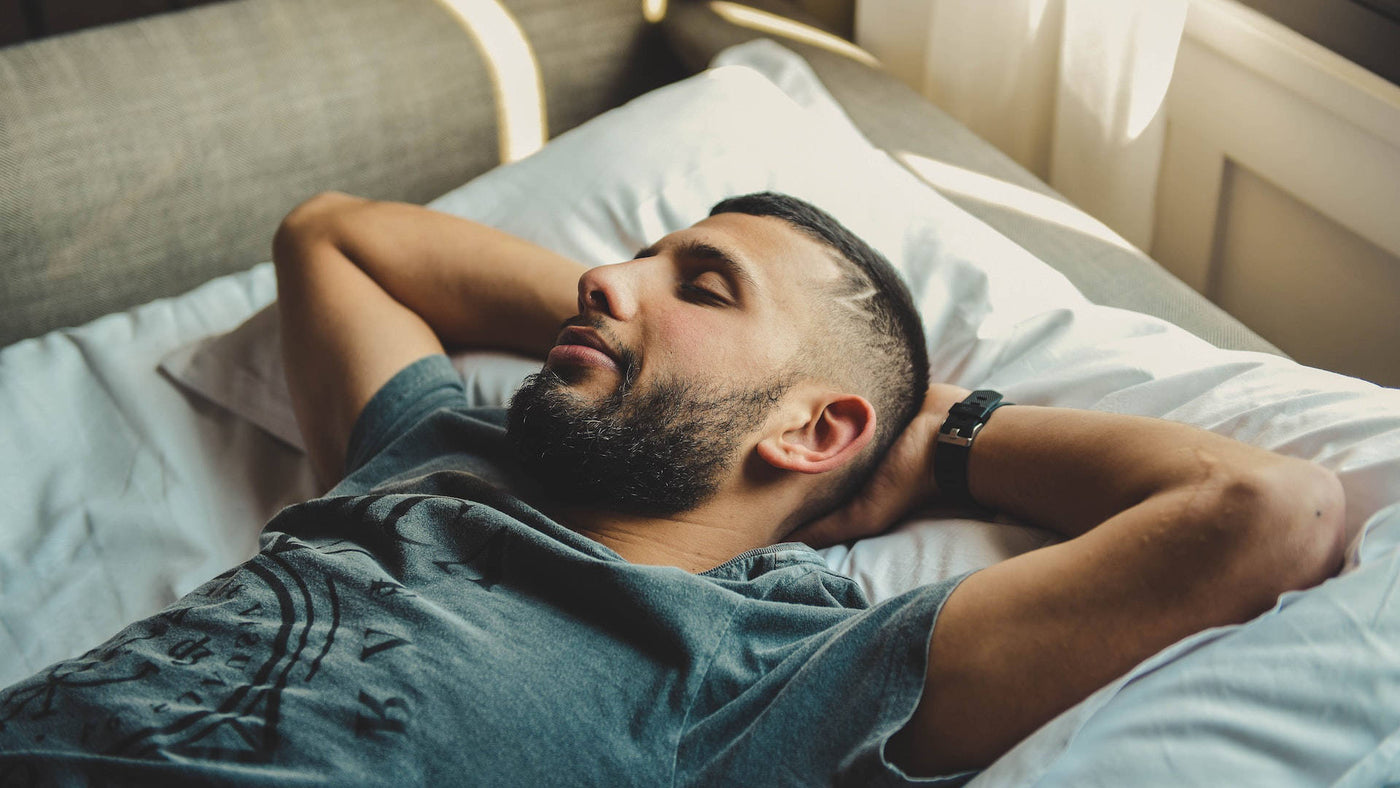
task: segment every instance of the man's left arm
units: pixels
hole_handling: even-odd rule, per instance
[[[1145,658],[1185,636],[1213,626],[1242,622],[1266,610],[1281,592],[1316,585],[1339,568],[1342,556],[1344,495],[1336,476],[1318,465],[1282,456],[1182,424],[1155,419],[1069,409],[1014,406],[996,410],[972,443],[967,479],[974,500],[1025,522],[1058,531],[1069,541],[1027,553],[973,573],[951,592],[940,612],[930,640],[924,690],[911,722],[890,742],[890,755],[904,768],[926,775],[986,766],[1031,732]],[[881,529],[916,503],[938,496],[931,468],[936,434],[949,407],[969,392],[946,386],[933,386],[924,410],[893,448],[867,489],[852,505],[796,535],[819,543]]]

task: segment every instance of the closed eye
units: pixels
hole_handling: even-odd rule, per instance
[[[688,299],[716,305],[728,305],[728,300],[715,292],[690,282],[682,282],[679,286],[679,291]]]

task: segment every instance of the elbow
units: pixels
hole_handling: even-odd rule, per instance
[[[1298,537],[1303,566],[1310,568],[1311,573],[1301,579],[1302,587],[1311,587],[1336,574],[1344,563],[1346,545],[1345,502],[1344,488],[1335,472],[1313,463],[1299,461],[1304,467],[1293,493],[1302,497],[1295,506],[1301,508],[1302,518],[1305,522]]]
[[[1342,566],[1345,549],[1345,498],[1342,485],[1334,472],[1310,462],[1280,457],[1277,462],[1247,472],[1227,483],[1224,494],[1229,508],[1239,513],[1246,526],[1241,529],[1241,572],[1250,585],[1266,594],[1266,607],[1271,605],[1280,593],[1312,587],[1336,574]]]
[[[336,222],[344,213],[346,209],[364,204],[367,200],[336,191],[323,191],[298,204],[283,218],[274,234],[272,248],[274,263],[280,267],[300,258],[296,252],[311,242],[332,236]]]

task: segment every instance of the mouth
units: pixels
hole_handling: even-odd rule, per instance
[[[547,360],[551,363],[611,368],[615,371],[620,370],[618,355],[593,329],[580,327],[567,327],[561,331],[556,340],[556,344],[549,353]]]

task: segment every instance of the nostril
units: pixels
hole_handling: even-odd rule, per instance
[[[608,265],[595,267],[583,273],[578,282],[578,300],[581,313],[590,313],[601,314],[620,319],[624,317],[618,311],[626,308],[626,302],[630,296],[625,292],[618,266]]]

